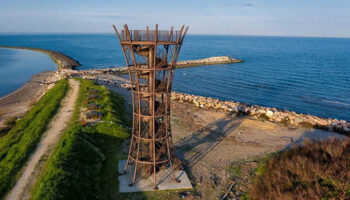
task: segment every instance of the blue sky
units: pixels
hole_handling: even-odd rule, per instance
[[[336,37],[350,37],[350,0],[344,0],[174,0],[170,1],[164,0],[79,0],[0,0],[0,32],[29,32],[62,33],[112,33],[111,24],[115,24],[120,27],[126,22],[132,28],[143,28],[147,25],[158,23],[161,29],[168,29],[172,25],[178,26],[185,24],[190,26],[190,34],[213,34],[236,35],[266,35],[289,36]]]

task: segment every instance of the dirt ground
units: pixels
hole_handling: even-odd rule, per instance
[[[257,166],[260,159],[270,153],[285,149],[290,147],[296,143],[300,143],[306,139],[325,139],[333,136],[344,137],[340,134],[314,129],[290,128],[267,121],[253,120],[246,116],[238,116],[226,113],[209,110],[200,109],[190,104],[176,102],[172,102],[172,132],[177,154],[185,164],[186,170],[194,184],[196,192],[194,195],[190,193],[187,198],[196,197],[195,199],[217,199],[226,192],[230,185],[235,183],[235,186],[231,193],[230,197],[233,199],[247,192],[249,185],[254,177],[254,171]]]
[[[43,134],[43,136],[37,147],[33,153],[30,157],[20,176],[20,177],[14,187],[9,193],[5,199],[12,200],[14,199],[19,200],[24,200],[30,198],[30,190],[44,165],[45,161],[53,151],[62,134],[73,114],[74,110],[75,103],[78,97],[79,89],[80,82],[70,78],[69,83],[70,88],[66,95],[61,102],[61,106],[57,114],[53,118],[50,123],[47,130]]]
[[[6,96],[0,98],[0,129],[6,127],[5,123],[9,120],[15,117],[19,117],[24,115],[37,100],[47,91],[50,84],[44,83],[44,80],[51,76],[55,72],[45,72],[33,76],[31,80],[20,88],[14,92]]]
[[[237,199],[247,191],[255,175],[254,171],[258,165],[259,160],[270,153],[289,148],[294,144],[299,144],[306,139],[322,139],[334,136],[339,137],[344,137],[336,133],[316,129],[298,128],[293,128],[262,120],[254,120],[247,116],[239,116],[232,114],[210,110],[200,109],[191,104],[183,103],[171,101],[171,121],[173,138],[175,145],[177,156],[183,161],[185,169],[189,176],[194,187],[194,191],[179,193],[179,199],[219,199],[232,186],[226,199]],[[106,86],[124,96],[127,101],[128,108],[131,106],[131,102],[130,91],[121,88],[116,84],[103,84]]]

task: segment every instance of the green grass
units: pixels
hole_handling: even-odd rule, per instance
[[[275,157],[280,156],[278,155],[282,153],[283,152],[281,152],[275,151],[277,152],[273,152],[269,153],[266,155],[256,160],[260,163],[259,164],[258,167],[253,170],[252,173],[254,173],[258,176],[260,176],[265,173],[267,169],[267,165],[269,161],[270,160]]]
[[[13,117],[9,119],[4,123],[5,127],[0,128],[0,137],[2,137],[6,135],[15,125],[17,120],[17,117]],[[1,114],[0,112],[0,116],[1,118]]]
[[[233,163],[233,164],[229,166],[228,171],[231,176],[231,178],[233,178],[240,177],[241,175],[241,168],[240,164],[241,164],[240,162],[237,162]]]
[[[12,127],[3,127],[1,128],[0,129],[0,138],[6,135]]]
[[[5,194],[14,184],[18,176],[18,174],[30,154],[39,140],[42,134],[46,129],[51,119],[57,111],[60,105],[61,101],[65,95],[68,88],[68,80],[61,80],[40,99],[28,112],[21,120],[17,120],[13,128],[4,136],[0,138],[0,197],[5,195]]]
[[[107,200],[120,199],[180,199],[179,194],[185,190],[162,191],[133,193],[119,193],[118,172],[118,161],[122,159],[126,159],[126,155],[121,152],[121,146],[122,142],[129,138],[130,133],[126,127],[130,127],[130,122],[124,106],[124,99],[117,94],[109,90],[90,81],[79,79],[81,83],[78,100],[76,104],[73,119],[68,127],[54,152],[49,158],[42,173],[32,189],[32,199],[36,200],[71,199],[103,199]],[[81,107],[86,107],[84,101],[87,96],[87,91],[86,87],[97,89],[101,91],[101,99],[97,101],[102,107],[103,117],[102,122],[91,126],[83,126],[79,120],[80,112]]]
[[[74,116],[72,121],[54,152],[47,162],[44,170],[34,187],[32,193],[32,199],[38,199],[42,200],[49,199],[104,199],[119,198],[112,193],[118,189],[117,172],[117,160],[124,158],[120,151],[120,146],[122,141],[129,137],[129,133],[124,127],[129,126],[122,97],[114,93],[103,87],[95,85],[92,81],[81,80],[81,85],[78,100],[75,107]],[[102,105],[103,121],[92,126],[82,126],[79,119],[81,107],[85,107],[84,101],[87,95],[87,91],[86,87],[97,89],[101,91],[101,99],[96,102]],[[117,188],[112,188],[112,185]]]

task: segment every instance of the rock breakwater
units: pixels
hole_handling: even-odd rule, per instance
[[[350,123],[343,120],[333,119],[329,118],[327,119],[319,117],[306,114],[302,114],[291,111],[285,110],[280,110],[276,108],[272,108],[255,105],[251,105],[243,103],[230,101],[224,101],[217,99],[213,98],[182,93],[173,91],[171,94],[171,100],[190,103],[197,107],[207,109],[214,109],[218,111],[227,112],[233,112],[239,114],[249,115],[254,119],[262,119],[294,127],[310,127],[330,131],[336,132],[350,136]],[[131,85],[127,83],[123,83],[119,85],[126,89],[130,89]]]
[[[219,64],[223,64],[238,63],[243,62],[242,60],[233,58],[229,56],[220,56],[216,57],[211,57],[203,59],[193,60],[181,61],[177,62],[177,64],[175,68],[184,68],[188,67],[201,66]],[[125,74],[129,73],[127,67],[112,67],[108,68],[93,69],[85,70],[75,70],[65,69],[60,72],[63,76],[81,76],[90,77],[90,78],[95,75],[102,74]]]
[[[80,70],[76,70],[72,69],[68,68],[62,68],[54,73],[54,75],[46,80],[45,83],[53,83],[63,78],[74,77],[79,77],[85,79],[95,80],[99,79],[97,75],[106,74],[125,74],[129,73],[127,67],[122,67],[102,68],[98,69]],[[219,64],[236,63],[243,62],[242,60],[236,59],[229,56],[219,56],[217,57],[213,57],[202,59],[197,60],[179,61],[177,64],[176,68],[183,68],[187,67],[211,65],[215,64]],[[64,63],[67,59],[58,59],[58,62]]]
[[[284,110],[280,110],[276,108],[272,108],[255,105],[250,105],[248,104],[230,101],[222,101],[218,99],[207,97],[193,95],[176,92],[172,92],[171,99],[176,101],[183,102],[193,103],[196,107],[208,109],[213,109],[226,112],[232,112],[244,114],[249,115],[254,119],[265,119],[270,121],[279,123],[295,127],[302,126],[307,127],[311,127],[331,131],[336,132],[350,136],[350,123],[343,120],[333,119],[329,118],[329,119],[322,118],[306,114],[300,114],[292,111]],[[128,86],[124,84],[124,87]]]
[[[207,65],[225,64],[236,63],[240,63],[244,61],[242,60],[233,58],[229,56],[219,56],[215,57],[211,57],[203,59],[192,60],[182,61],[178,61],[176,67],[177,68],[181,68],[198,66]]]

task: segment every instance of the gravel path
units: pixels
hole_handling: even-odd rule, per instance
[[[74,106],[78,96],[80,82],[70,78],[69,83],[70,88],[62,101],[61,106],[58,112],[53,118],[44,134],[43,134],[42,138],[33,154],[30,157],[20,177],[14,187],[9,193],[6,198],[8,200],[22,200],[30,198],[30,190],[44,165],[47,158],[53,151],[55,146],[59,140],[63,132],[71,118],[73,114],[74,110]]]

